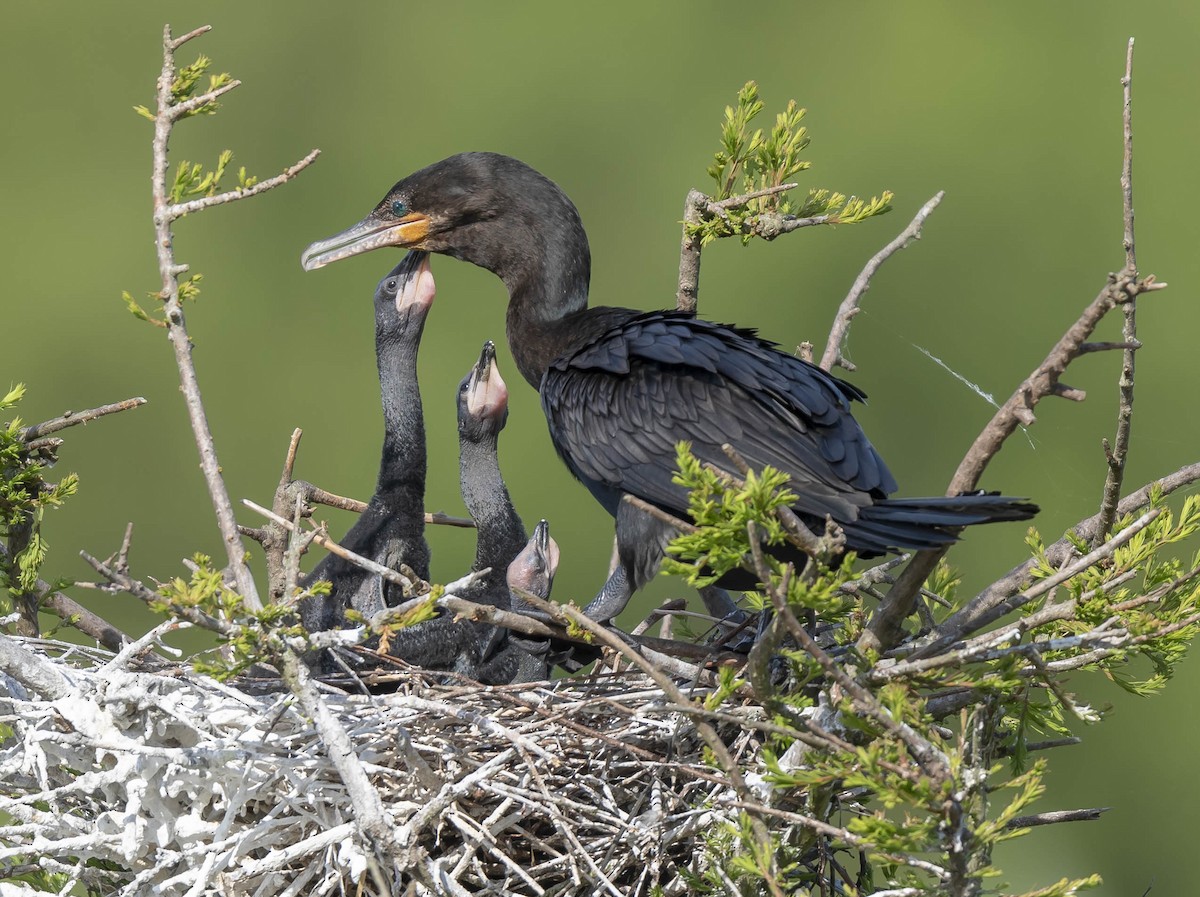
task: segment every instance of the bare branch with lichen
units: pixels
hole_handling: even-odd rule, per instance
[[[837,365],[852,371],[855,367],[844,358],[842,352],[852,319],[859,313],[861,296],[869,289],[871,280],[884,262],[894,254],[920,238],[924,222],[944,198],[944,191],[939,191],[922,207],[904,230],[870,259],[860,273],[837,311],[819,366],[829,372]]]
[[[1113,524],[1121,491],[1130,438],[1134,395],[1135,352],[1140,346],[1136,329],[1136,294],[1122,305],[1123,320],[1122,337],[1125,344],[1118,384],[1118,409],[1116,433],[1112,447],[1105,439],[1103,446],[1107,464],[1107,473],[1102,495],[1099,533],[1094,539],[1102,540]],[[1127,48],[1125,72],[1122,81],[1124,97],[1123,110],[1124,151],[1121,179],[1124,225],[1123,244],[1126,258],[1124,272],[1128,276],[1136,278],[1137,270],[1135,242],[1132,176],[1133,148],[1132,115],[1132,79],[1134,40],[1130,38]]]
[[[217,98],[238,84],[224,76],[217,77],[208,93],[194,94],[195,85],[208,64],[203,59],[183,72],[183,81],[174,56],[179,47],[210,29],[206,26],[174,40],[168,25],[163,31],[163,62],[156,89],[156,110],[139,110],[154,122],[152,186],[156,245],[161,281],[162,314],[174,352],[184,397],[208,491],[213,504],[232,576],[249,610],[259,610],[262,606],[253,576],[245,560],[245,551],[222,474],[191,354],[191,346],[181,302],[180,277],[188,267],[177,262],[174,254],[172,224],[181,215],[223,202],[243,198],[284,183],[314,160],[316,151],[274,179],[230,193],[213,195],[187,203],[170,202],[168,186],[168,144],[175,124],[198,111],[212,112]]]

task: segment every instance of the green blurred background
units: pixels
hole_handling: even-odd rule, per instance
[[[939,188],[948,192],[920,242],[890,261],[876,279],[850,337],[851,379],[872,395],[859,417],[908,495],[937,494],[992,409],[918,349],[925,349],[1002,401],[1121,263],[1120,84],[1126,38],[1137,36],[1136,94],[1138,247],[1141,266],[1174,286],[1142,302],[1131,485],[1196,460],[1197,422],[1179,409],[1194,398],[1199,263],[1195,229],[1199,7],[1178,3],[760,3],[735,13],[731,4],[352,4],[134,3],[112,6],[75,3],[9,5],[0,37],[0,72],[7,87],[0,234],[4,244],[1,383],[27,381],[26,421],[143,394],[148,407],[68,432],[60,468],[81,474],[80,494],[48,519],[48,576],[89,577],[76,552],[111,553],[127,520],[135,521],[133,564],[139,575],[166,578],[195,550],[221,553],[164,334],[128,316],[119,295],[157,288],[149,205],[150,126],[130,109],[152,101],[164,20],[178,33],[208,22],[216,29],[183,54],[205,53],[244,82],[215,119],[191,120],[177,132],[171,159],[212,161],[227,146],[252,173],[266,178],[319,146],[320,162],[287,188],[177,224],[177,257],[205,275],[203,297],[188,313],[204,395],[231,495],[269,501],[292,428],[306,430],[296,473],[334,491],[367,498],[378,466],[379,414],[373,352],[372,287],[399,255],[379,252],[306,275],[297,263],[302,247],[359,219],[398,177],[456,151],[485,148],[518,156],[553,177],[578,204],[592,238],[595,301],[654,309],[672,304],[683,195],[703,187],[722,109],[746,79],[758,79],[770,113],[793,97],[809,109],[812,166],[802,183],[864,194],[895,190],[895,213],[854,227],[797,232],[773,245],[716,244],[705,253],[700,309],[707,317],[754,326],[788,347],[806,339],[822,345],[834,310],[861,266]],[[1071,683],[1087,700],[1112,709],[1110,720],[1055,757],[1044,807],[1115,806],[1103,821],[1036,831],[998,857],[1012,890],[1100,870],[1107,894],[1190,893],[1197,790],[1194,768],[1196,665],[1190,662],[1163,696],[1135,701],[1096,676]],[[983,484],[1037,499],[1048,537],[1096,509],[1104,470],[1099,440],[1113,430],[1118,358],[1101,354],[1080,360],[1066,379],[1090,394],[1087,403],[1045,402],[1030,433],[1014,436]],[[502,351],[513,409],[501,452],[508,483],[527,523],[545,515],[564,551],[555,597],[585,601],[604,577],[612,523],[554,458],[537,403]],[[453,392],[485,338],[504,339],[502,285],[481,269],[435,259],[440,294],[421,351],[431,467],[428,507],[459,513]],[[957,556],[970,592],[1021,558],[1021,527],[974,531]],[[431,532],[438,579],[461,575],[474,551],[468,531]],[[100,610],[134,632],[152,623],[130,598],[102,598]],[[660,581],[647,602],[684,591]],[[335,533],[348,518],[329,514]]]

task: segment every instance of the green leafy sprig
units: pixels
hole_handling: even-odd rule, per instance
[[[689,489],[689,514],[697,527],[670,543],[666,568],[697,585],[709,584],[737,566],[752,570],[750,534],[760,535],[770,590],[785,595],[789,610],[819,634],[820,645],[875,702],[869,713],[805,651],[781,643],[774,655],[788,661],[792,675],[779,679],[777,695],[756,694],[778,727],[766,738],[764,783],[772,789],[771,805],[813,817],[826,834],[800,826],[775,828],[772,838],[781,888],[802,891],[819,883],[809,859],[815,851],[858,858],[859,883],[867,893],[876,879],[925,895],[943,893],[944,879],[930,870],[953,868],[961,859],[951,847],[948,807],[970,843],[965,874],[985,878],[1001,874],[988,863],[995,845],[1027,832],[1017,822],[1044,790],[1045,758],[1030,763],[1025,746],[1033,732],[1068,733],[1071,722],[1097,717],[1067,694],[1055,675],[1039,673],[1022,654],[992,656],[890,681],[871,682],[874,660],[858,656],[852,646],[867,612],[862,588],[843,588],[853,576],[850,557],[829,567],[814,563],[802,576],[771,555],[787,540],[777,512],[797,502],[785,475],[769,468],[732,477],[696,459],[687,443],[678,444],[676,482]],[[1081,602],[1080,619],[1056,620],[1054,632],[1067,639],[1117,611],[1124,625],[1146,636],[1129,650],[1169,671],[1194,632],[1196,595],[1186,565],[1157,554],[1200,529],[1200,498],[1188,500],[1176,519],[1165,513],[1112,554],[1111,563],[1094,566],[1059,599]],[[730,880],[744,893],[766,893],[757,852],[762,848],[744,819],[716,827],[706,835],[708,865],[691,879],[697,893],[727,893]],[[928,709],[931,695],[965,689],[983,696],[965,708],[958,736],[938,723]],[[943,603],[954,605],[960,574],[943,561],[925,584]],[[725,668],[704,704],[709,710],[736,699],[747,683]],[[1094,876],[1059,882],[1036,893],[1042,897],[1068,897],[1099,882]],[[915,760],[913,743],[932,745],[942,758],[940,771]],[[1124,651],[1089,663],[1110,673],[1128,659]],[[1082,655],[1086,646],[1046,652],[1045,663]],[[1131,570],[1143,578],[1126,597],[1111,586],[1132,581]],[[749,593],[748,605],[760,609],[768,604],[762,593]],[[1104,607],[1086,608],[1098,590],[1108,594]],[[1035,532],[1030,539],[1035,555],[1045,550]],[[1027,619],[1039,608],[1024,608]]]
[[[764,108],[756,83],[750,80],[738,93],[736,106],[727,106],[721,128],[721,145],[707,171],[717,188],[699,223],[688,226],[689,235],[701,237],[701,246],[721,237],[740,236],[745,244],[756,235],[769,240],[801,224],[853,224],[890,211],[893,195],[889,190],[868,200],[823,188],[811,188],[803,201],[795,202],[782,187],[790,183],[793,176],[808,169],[812,163],[800,157],[811,141],[806,127],[801,124],[807,112],[791,99],[768,131],[752,125]],[[733,206],[725,201],[750,194],[760,194]]]
[[[23,423],[19,417],[14,417],[0,428],[0,537],[7,550],[0,554],[0,589],[4,589],[5,600],[35,589],[46,556],[47,544],[42,532],[43,515],[47,509],[57,507],[78,489],[78,477],[73,473],[65,475],[57,482],[48,481],[46,473],[52,461],[23,439]],[[15,384],[0,400],[0,413],[16,408],[25,394],[25,384]]]
[[[172,104],[176,105],[186,102],[194,96],[202,78],[211,66],[211,58],[201,54],[195,62],[181,68],[171,86],[170,92]],[[209,76],[208,86],[202,93],[210,93],[231,83],[233,79],[228,72]],[[186,113],[182,118],[191,117],[195,115],[212,115],[219,109],[220,103],[215,99],[200,105]],[[154,113],[144,105],[135,105],[134,109],[138,114],[152,122],[156,120]]]

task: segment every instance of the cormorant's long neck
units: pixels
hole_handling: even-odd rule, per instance
[[[404,562],[422,579],[429,578],[429,549],[424,537],[424,499],[426,472],[426,448],[421,401],[417,382],[416,359],[420,332],[398,336],[388,333],[382,324],[377,324],[376,346],[385,428],[378,483],[366,510],[341,540],[342,545],[394,569]],[[385,585],[382,594],[371,586],[372,579],[331,554],[313,572],[314,577],[332,580],[335,590],[331,600],[342,603],[324,611],[321,625],[334,625],[327,616],[349,605],[364,613],[373,613],[389,601],[389,588]]]
[[[493,574],[502,582],[507,566],[525,545],[526,537],[524,526],[512,503],[499,469],[496,438],[485,439],[479,443],[465,438],[460,441],[460,484],[465,504],[477,526],[477,545],[474,569],[493,568]]]
[[[562,227],[549,227],[535,232],[537,239],[505,259],[501,270],[496,271],[508,289],[510,297],[507,314],[507,337],[518,369],[527,381],[537,389],[548,365],[576,341],[575,329],[571,324],[572,319],[586,312],[590,278],[590,252],[586,236],[572,206],[573,220],[564,221]]]
[[[417,355],[420,333],[415,338],[398,340],[377,335],[377,356],[385,430],[376,494],[372,501],[379,500],[391,514],[406,518],[412,517],[418,531],[424,527],[424,501],[426,474],[426,445],[422,405],[417,376]]]

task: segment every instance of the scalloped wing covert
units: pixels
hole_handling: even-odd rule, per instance
[[[631,493],[681,516],[687,509],[686,490],[670,481],[675,470],[675,442],[690,439],[695,456],[736,474],[720,445],[728,441],[757,469],[767,464],[789,474],[798,512],[821,519],[827,514],[847,523],[858,518],[858,511],[897,489],[893,477],[850,413],[850,401],[864,398],[861,391],[814,366],[782,352],[750,331],[698,320],[681,313],[653,312],[631,318],[581,348],[554,361],[541,385],[542,403],[555,445],[571,470],[595,492],[612,510],[621,492]]]

